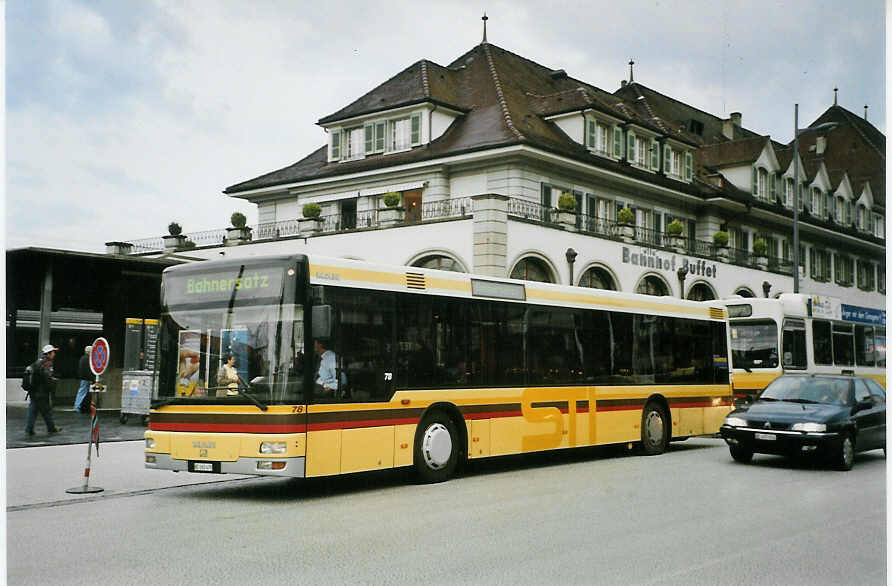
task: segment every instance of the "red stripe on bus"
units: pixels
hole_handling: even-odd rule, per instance
[[[417,424],[420,420],[417,418],[404,418],[400,419],[363,420],[320,423],[308,425],[308,431],[318,431],[340,429],[350,429],[394,425]]]
[[[306,432],[306,425],[285,425],[251,424],[237,424],[191,423],[166,423],[156,422],[149,425],[149,429],[153,431],[201,432],[246,433],[302,433]]]

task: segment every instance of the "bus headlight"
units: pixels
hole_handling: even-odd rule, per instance
[[[793,424],[791,429],[795,431],[810,432],[824,432],[827,428],[826,424],[821,423],[809,422],[799,423]]]
[[[739,417],[726,417],[724,424],[731,427],[743,427],[747,426],[747,421]]]
[[[154,449],[155,447],[155,439],[150,437],[146,437],[148,438],[145,438],[145,445],[146,449]]]
[[[282,441],[274,441],[270,442],[262,442],[260,445],[260,453],[265,454],[282,454],[286,452],[287,446],[286,442]]]

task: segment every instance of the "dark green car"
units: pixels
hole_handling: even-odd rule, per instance
[[[886,449],[886,408],[884,388],[872,379],[856,376],[814,374],[810,375],[791,374],[779,377],[769,384],[753,402],[735,409],[726,418],[719,432],[729,447],[731,455],[738,462],[749,462],[755,453],[781,455],[789,457],[814,454],[824,456],[839,470],[851,470],[855,453],[876,449]]]

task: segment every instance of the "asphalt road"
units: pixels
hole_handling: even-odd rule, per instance
[[[324,480],[251,479],[146,492],[7,512],[8,584],[543,584],[856,584],[886,584],[885,459],[881,450],[859,455],[851,473],[759,455],[748,465],[734,464],[720,440],[696,439],[673,446],[669,453],[656,457],[633,456],[614,449],[592,449],[560,454],[505,458],[477,464],[456,480],[436,485],[414,485],[402,471],[367,474]]]

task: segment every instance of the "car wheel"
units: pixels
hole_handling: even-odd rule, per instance
[[[754,454],[752,450],[744,447],[738,446],[729,446],[730,455],[735,461],[743,463],[749,463],[752,459]]]
[[[442,482],[448,479],[454,474],[458,461],[459,448],[457,440],[459,436],[451,419],[442,412],[436,411],[426,416],[416,431],[414,451],[414,464],[419,480],[426,483]]]
[[[851,434],[846,434],[841,441],[837,449],[835,465],[838,470],[845,471],[851,470],[853,466],[855,449],[854,439]]]
[[[651,402],[646,405],[642,415],[641,434],[641,446],[645,455],[657,455],[665,452],[668,442],[669,431],[668,418],[664,410],[655,402]]]

